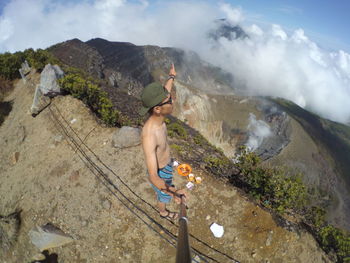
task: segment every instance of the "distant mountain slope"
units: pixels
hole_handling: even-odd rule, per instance
[[[155,46],[137,46],[130,43],[120,42],[111,42],[100,38],[96,38],[85,42],[75,39],[57,44],[49,48],[51,52],[65,63],[69,65],[85,69],[93,75],[106,80],[113,86],[126,91],[131,94],[138,96],[144,86],[154,80],[159,80],[160,75],[166,75],[162,70],[168,68],[172,62],[177,65],[178,79],[187,84],[208,92],[215,93],[232,92],[232,76],[228,73],[201,60],[196,53],[173,48],[163,48]],[[84,57],[86,58],[83,64]]]
[[[331,156],[335,163],[337,171],[342,174],[347,183],[349,191],[350,189],[350,127],[346,125],[328,120],[322,118],[308,111],[289,101],[281,99],[274,100],[289,114],[298,121],[314,140],[320,144]]]
[[[225,19],[219,19],[215,21],[215,28],[209,32],[209,37],[215,40],[217,40],[222,37],[227,39],[231,41],[237,39],[241,39],[249,37],[247,34],[240,26],[236,25],[235,26]]]

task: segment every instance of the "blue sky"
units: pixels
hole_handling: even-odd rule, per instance
[[[273,23],[280,24],[286,29],[294,30],[298,28],[302,28],[308,36],[327,48],[342,49],[350,53],[350,36],[349,32],[350,24],[350,1],[346,0],[329,1],[325,0],[285,1],[270,0],[266,1],[252,0],[229,0],[232,5],[242,7],[243,11],[246,15],[246,19],[251,21]]]
[[[339,0],[335,1],[325,0],[313,0],[297,1],[287,0],[283,1],[271,0],[229,0],[225,2],[229,2],[232,6],[237,6],[241,7],[245,16],[247,22],[254,22],[263,26],[265,23],[270,24],[272,23],[281,25],[287,31],[302,28],[308,36],[320,45],[328,49],[342,49],[350,53],[350,36],[349,32],[350,24],[350,1],[346,0]],[[10,0],[0,0],[0,15],[2,14],[3,8]],[[56,2],[76,2],[89,1],[91,0],[59,0]],[[153,2],[166,2],[149,0],[151,9]],[[216,3],[221,1],[208,0],[208,2]],[[130,0],[127,2],[138,2],[138,0]]]

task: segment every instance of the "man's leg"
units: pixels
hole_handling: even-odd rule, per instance
[[[162,202],[158,202],[158,206],[160,215],[162,216],[166,216],[168,213],[166,209],[166,204]]]

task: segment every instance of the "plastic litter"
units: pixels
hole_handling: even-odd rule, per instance
[[[195,180],[196,184],[200,184],[202,182],[202,178],[200,177],[195,177]]]
[[[219,225],[215,223],[213,223],[210,227],[210,229],[216,238],[220,238],[222,237],[224,233],[224,229],[223,226]]]
[[[186,187],[190,190],[192,190],[194,186],[195,185],[191,182],[188,182],[186,185]]]
[[[54,226],[49,223],[43,226],[37,226],[33,228],[33,229],[29,231],[29,235],[32,243],[38,248],[42,251],[52,248],[61,246],[68,243],[72,242],[73,240],[70,236],[66,234],[61,230]]]

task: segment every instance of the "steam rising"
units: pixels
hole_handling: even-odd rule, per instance
[[[251,113],[250,112],[249,118],[249,122],[248,129],[247,127],[249,137],[248,140],[245,144],[250,151],[254,151],[260,146],[264,139],[271,135],[272,133],[268,124],[262,120],[257,120],[255,115]]]
[[[234,74],[234,87],[244,90],[252,95],[263,95],[283,97],[326,118],[345,123],[350,121],[350,55],[344,51],[330,52],[322,49],[306,36],[302,28],[288,34],[280,25],[272,25],[267,29],[245,22],[243,10],[224,2],[217,4],[194,1],[177,1],[150,3],[144,0],[139,2],[122,0],[84,0],[65,3],[52,0],[12,0],[5,7],[0,19],[0,52],[22,50],[30,47],[43,48],[68,39],[78,38],[84,41],[92,38],[99,37],[114,41],[126,41],[141,45],[148,44],[179,47],[196,51],[206,60]],[[208,40],[208,32],[214,25],[213,20],[224,17],[233,25],[240,25],[250,37],[230,41],[222,37],[215,42]]]

